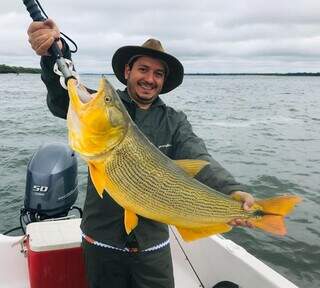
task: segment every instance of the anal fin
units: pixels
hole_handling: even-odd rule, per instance
[[[193,229],[187,228],[176,227],[180,234],[183,239],[184,240],[188,242],[202,238],[203,238],[216,234],[224,233],[229,231],[233,228],[229,225],[224,223],[217,223],[219,224],[214,224],[209,227],[205,227]]]

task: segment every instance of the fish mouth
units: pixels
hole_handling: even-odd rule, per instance
[[[69,97],[75,107],[79,108],[89,103],[96,98],[99,93],[104,87],[102,81],[100,83],[98,91],[92,90],[87,88],[77,80],[73,79],[68,80],[68,85]]]
[[[90,93],[87,88],[83,85],[79,83],[78,82],[77,88],[79,101],[83,104],[87,104],[88,103],[92,100],[94,99],[97,94],[98,93]]]

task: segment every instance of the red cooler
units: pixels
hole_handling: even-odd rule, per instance
[[[84,260],[82,252],[81,243],[80,219],[69,219],[67,220],[62,220],[32,223],[27,226],[27,235],[29,235],[27,243],[27,251],[30,286],[32,288],[87,288],[88,286],[85,275]]]

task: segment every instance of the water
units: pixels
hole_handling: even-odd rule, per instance
[[[286,193],[301,195],[304,201],[286,221],[288,229],[288,235],[282,239],[259,231],[239,228],[225,235],[301,287],[318,288],[320,284],[320,218],[319,214],[320,194],[320,98],[318,94],[320,90],[320,79],[315,77],[211,76],[186,76],[183,85],[168,95],[162,97],[169,105],[185,111],[194,128],[195,132],[204,139],[211,154],[240,181],[248,186],[250,191],[258,198],[269,197]],[[18,226],[19,209],[23,206],[25,184],[26,166],[32,154],[43,143],[66,142],[66,127],[64,120],[53,117],[47,109],[45,97],[46,91],[38,75],[0,75],[0,218],[0,232]],[[77,205],[82,205],[85,197],[86,165],[80,160],[79,170],[80,192]],[[90,87],[96,88],[99,76],[82,76],[83,81]],[[121,87],[114,77],[109,77],[115,87]]]

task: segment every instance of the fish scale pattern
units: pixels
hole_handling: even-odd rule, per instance
[[[170,159],[159,151],[156,147],[151,144],[132,122],[126,136],[121,143],[115,148],[106,164],[106,174],[108,175],[109,185],[107,188],[112,197],[126,209],[133,211],[142,216],[170,224],[182,227],[197,227],[206,226],[218,222],[226,222],[236,217],[253,217],[250,213],[243,211],[241,204],[218,192],[202,184],[188,175]]]

